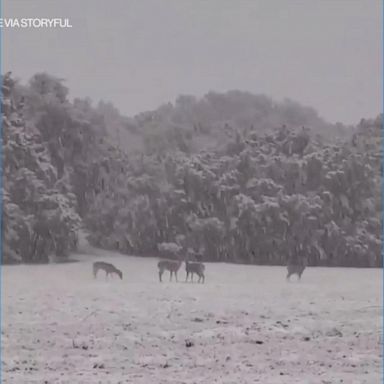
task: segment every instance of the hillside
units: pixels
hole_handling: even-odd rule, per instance
[[[130,141],[137,143],[141,141],[148,153],[172,150],[176,148],[186,153],[194,153],[207,149],[217,149],[220,145],[224,145],[230,141],[237,132],[244,137],[251,132],[262,134],[272,131],[283,126],[292,129],[304,126],[311,129],[314,135],[321,135],[324,139],[333,140],[339,138],[345,138],[353,133],[353,129],[339,124],[333,125],[325,122],[313,108],[302,106],[294,101],[288,100],[278,103],[266,96],[237,91],[230,91],[224,94],[210,92],[200,99],[193,96],[179,96],[174,103],[168,103],[161,106],[157,110],[144,112],[132,118],[121,118],[115,110],[115,120],[108,127],[111,136],[119,138],[116,142],[127,149],[131,149]]]

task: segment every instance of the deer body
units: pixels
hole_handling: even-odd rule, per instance
[[[195,274],[199,277],[198,281],[200,284],[200,282],[204,283],[205,281],[205,277],[204,273],[205,269],[205,265],[199,262],[193,262],[185,261],[186,267],[186,281],[188,281],[188,278],[190,274],[191,276],[191,280],[193,283],[193,275]]]
[[[106,277],[107,279],[110,274],[115,274],[119,276],[121,280],[123,277],[123,276],[122,272],[113,265],[109,263],[103,262],[94,262],[93,265],[93,274],[95,279],[99,270],[104,270],[106,274]]]
[[[165,270],[169,271],[170,273],[170,281],[172,281],[172,277],[174,273],[176,281],[177,282],[178,281],[177,277],[177,273],[181,266],[182,262],[181,260],[160,260],[158,263],[159,279],[161,283],[162,281],[162,276]]]
[[[288,264],[287,267],[288,272],[287,276],[287,280],[289,280],[291,275],[297,274],[299,280],[301,280],[301,276],[306,267],[305,263],[300,265],[296,264]]]

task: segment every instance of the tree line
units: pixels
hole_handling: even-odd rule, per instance
[[[133,118],[124,117],[110,104],[101,102],[94,107],[89,99],[69,100],[63,81],[43,73],[35,75],[27,85],[21,85],[8,74],[3,77],[2,119],[3,123],[3,262],[49,262],[49,255],[64,259],[76,249],[78,230],[87,230],[90,243],[98,247],[143,256],[169,255],[191,251],[200,253],[204,260],[259,264],[283,265],[292,257],[305,258],[310,265],[381,267],[381,157],[380,134],[382,116],[361,122],[355,127],[326,124],[313,110],[288,101],[278,104],[267,98],[234,91],[224,94],[209,93],[201,100],[185,96],[154,111],[141,114]]]

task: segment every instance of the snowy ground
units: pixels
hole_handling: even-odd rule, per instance
[[[372,384],[382,382],[381,306],[382,270],[307,268],[300,283],[285,281],[285,269],[281,267],[265,267],[218,264],[207,264],[206,284],[169,283],[167,275],[163,284],[158,283],[157,260],[101,255],[96,260],[109,260],[124,272],[124,279],[106,281],[102,274],[97,281],[92,278],[90,258],[78,263],[55,265],[2,267],[2,382],[11,384],[36,383],[133,383],[138,384],[187,383],[260,383],[264,384],[321,383]],[[179,273],[179,280],[185,280],[184,264]]]

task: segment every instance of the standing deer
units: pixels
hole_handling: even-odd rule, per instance
[[[301,280],[301,277],[305,269],[307,264],[307,260],[305,259],[300,262],[295,260],[295,261],[292,260],[288,262],[287,268],[288,272],[286,279],[289,281],[290,280],[290,276],[295,274],[297,275],[299,280]]]
[[[199,262],[190,262],[187,260],[185,261],[186,267],[186,280],[185,280],[187,283],[189,275],[191,275],[191,282],[193,282],[193,274],[197,274],[199,278],[198,280],[198,284],[202,281],[203,284],[205,281],[205,274],[204,276],[205,267],[203,263]]]
[[[172,276],[174,273],[176,280],[176,282],[178,282],[177,275],[177,273],[181,266],[182,262],[181,260],[160,260],[158,263],[158,267],[159,279],[161,283],[162,281],[162,276],[165,270],[168,270],[170,273],[170,281],[172,281]]]
[[[301,280],[301,276],[306,267],[305,265],[293,265],[291,264],[287,266],[288,274],[287,273],[287,278],[288,282],[290,280],[290,276],[295,274],[297,275],[299,280]]]
[[[109,263],[103,262],[94,262],[93,265],[93,274],[95,279],[99,270],[104,270],[106,273],[106,279],[108,278],[109,274],[117,274],[120,278],[121,280],[123,277],[123,273],[113,265]]]

